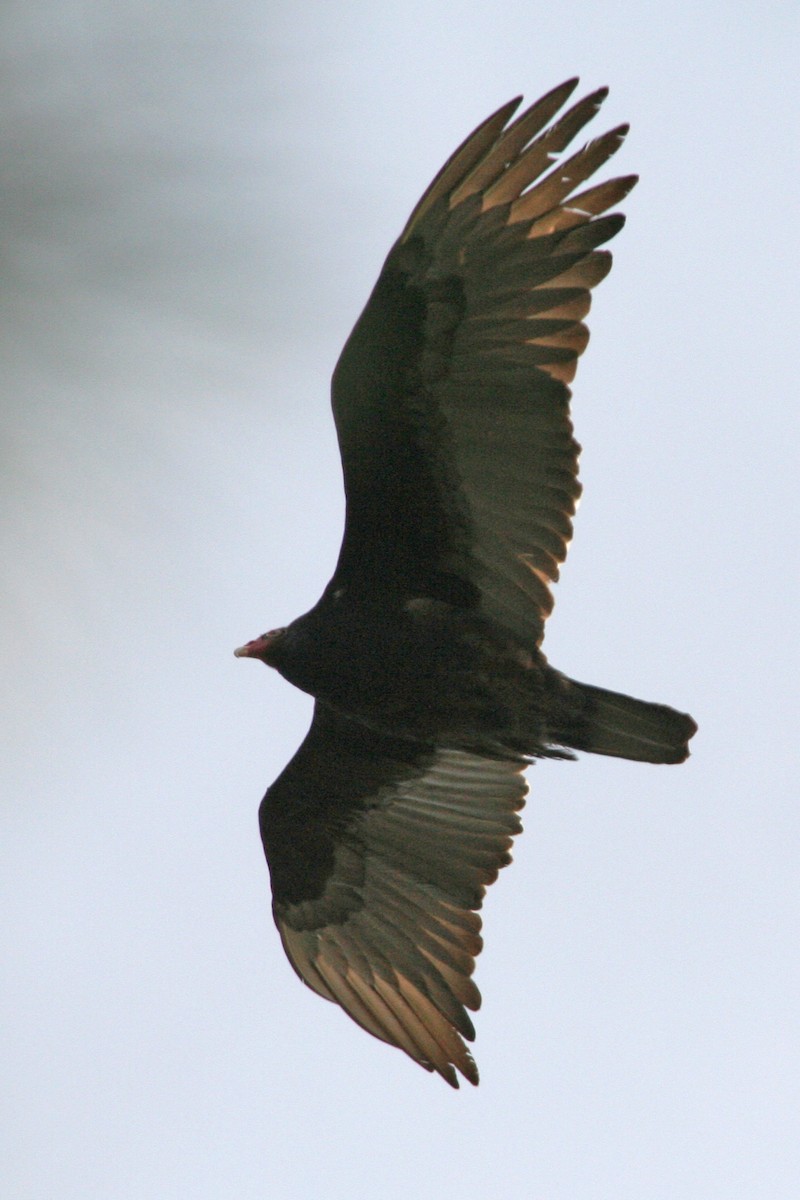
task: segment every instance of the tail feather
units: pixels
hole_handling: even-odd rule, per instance
[[[689,755],[688,742],[698,728],[692,717],[664,705],[648,702],[593,686],[569,680],[568,694],[574,702],[565,728],[559,731],[558,741],[570,748],[637,761],[673,764],[683,762]]]

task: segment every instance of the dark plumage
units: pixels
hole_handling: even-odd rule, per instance
[[[306,741],[262,801],[259,823],[272,878],[274,914],[287,954],[303,980],[369,1030],[457,1086],[456,1070],[475,1084],[479,1075],[463,1040],[475,1036],[469,1013],[481,1000],[471,977],[481,945],[477,908],[509,855],[526,789],[522,771],[537,756],[569,757],[571,748],[654,763],[682,762],[696,725],[683,713],[572,681],[549,666],[539,647],[580,490],[567,387],[586,343],[590,291],[610,270],[610,254],[597,248],[620,231],[624,217],[604,213],[628,194],[636,177],[617,178],[574,194],[620,145],[627,127],[611,130],[556,166],[553,160],[595,113],[606,93],[598,90],[553,120],[577,84],[571,79],[512,120],[518,100],[504,106],[466,140],[425,192],[390,255],[333,373],[333,407],[343,464],[347,507],[344,537],[335,574],[314,610],[235,652],[266,662],[317,700]]]

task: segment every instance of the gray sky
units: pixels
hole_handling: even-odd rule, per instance
[[[326,4],[10,2],[2,15],[0,108],[4,135],[2,383],[2,671],[9,715],[2,758],[2,960],[3,1194],[13,1200],[231,1198],[510,1196],[536,1200],[747,1200],[796,1194],[798,1041],[796,727],[796,377],[796,213],[797,13],[795,4],[573,3]],[[609,280],[598,290],[573,404],[586,490],[546,645],[552,662],[575,677],[690,710],[701,724],[688,765],[670,770],[599,759],[537,765],[514,864],[487,897],[476,1052],[483,1083],[455,1094],[303,988],[285,961],[273,923],[255,815],[260,797],[302,739],[311,703],[272,673],[232,658],[233,647],[313,604],[335,561],[343,518],[339,467],[327,397],[330,372],[390,245],[435,169],[479,119],[520,90],[531,99],[573,73],[613,91],[593,134],[627,118],[634,128],[614,167],[641,173]]]

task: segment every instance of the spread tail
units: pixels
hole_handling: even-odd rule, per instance
[[[670,764],[683,762],[689,755],[688,743],[698,727],[692,718],[665,705],[648,702],[562,677],[567,685],[567,693],[570,698],[569,716],[555,738],[561,744],[575,749],[637,761]]]

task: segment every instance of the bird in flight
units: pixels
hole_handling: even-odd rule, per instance
[[[467,1047],[480,997],[472,976],[481,943],[479,909],[488,886],[507,863],[527,787],[523,771],[537,757],[571,758],[574,749],[650,763],[680,763],[697,728],[692,718],[670,708],[574,681],[549,665],[540,647],[579,494],[577,445],[569,413],[570,385],[586,342],[591,290],[610,271],[611,255],[599,248],[620,230],[625,218],[609,211],[632,190],[635,175],[582,186],[617,151],[628,129],[619,125],[564,159],[559,155],[599,109],[608,89],[600,89],[561,112],[578,82],[573,78],[515,117],[521,99],[509,102],[478,126],[441,169],[412,212],[340,356],[333,376],[332,403],[343,467],[346,509],[343,541],[333,577],[311,611],[237,649],[237,656],[262,660],[316,700],[312,723],[303,744],[261,802],[260,829],[271,876],[274,916],[287,956],[302,980],[320,995],[339,1004],[360,1026],[458,1087],[458,1073],[475,1085],[479,1074]]]

